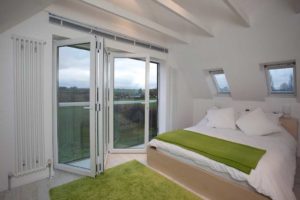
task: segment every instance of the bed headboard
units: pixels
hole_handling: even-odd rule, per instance
[[[296,139],[297,142],[298,140],[298,120],[296,118],[288,117],[280,117],[280,119],[279,120],[282,126]]]

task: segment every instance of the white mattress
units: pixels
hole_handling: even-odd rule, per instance
[[[257,191],[276,200],[297,200],[293,192],[294,177],[296,168],[296,142],[293,137],[282,128],[282,132],[273,134],[266,136],[248,136],[239,130],[210,128],[206,126],[204,122],[196,126],[185,129],[219,138],[267,150],[266,154],[262,157],[257,166],[249,175],[231,167],[208,158],[175,145],[154,139],[150,141],[150,145],[154,146],[158,149],[167,153],[184,162],[192,163],[202,168],[209,169],[224,177],[229,177],[244,185],[247,183]]]

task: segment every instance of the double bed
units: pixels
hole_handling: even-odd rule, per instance
[[[255,169],[251,170],[250,174],[245,173],[222,163],[213,160],[194,152],[173,144],[156,139],[150,141],[147,151],[147,161],[149,165],[184,185],[200,195],[209,199],[222,199],[226,200],[241,199],[250,200],[254,199],[263,200],[269,199],[280,200],[296,200],[293,190],[294,177],[296,169],[296,149],[297,143],[295,139],[298,131],[297,126],[297,122],[292,119],[281,118],[281,131],[276,133],[265,136],[251,136],[244,134],[238,129],[234,130],[230,129],[212,128],[207,125],[207,120],[203,119],[200,123],[195,126],[187,128],[186,130],[207,135],[217,138],[266,150],[265,154],[259,161]]]

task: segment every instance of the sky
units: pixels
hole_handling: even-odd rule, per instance
[[[85,50],[67,47],[60,47],[59,50],[59,86],[62,87],[70,87],[87,88],[89,87],[90,69],[90,55],[89,51]]]
[[[59,87],[68,87],[87,88],[89,87],[90,69],[90,57],[89,51],[85,50],[68,47],[60,47],[59,52]],[[136,89],[145,88],[145,63],[144,61],[126,58],[115,58],[115,88],[126,89]],[[150,89],[156,88],[157,80],[157,65],[153,63],[150,63]]]
[[[282,83],[286,83],[288,84],[290,80],[290,76],[293,75],[293,68],[286,68],[282,69],[273,69],[269,70],[270,74],[272,77],[273,83],[273,87],[277,89],[279,89]]]
[[[293,68],[286,68],[282,69],[273,69],[269,70],[271,77],[272,75],[273,85],[274,83],[273,87],[277,89],[280,89],[280,87],[283,83],[287,83],[288,84],[290,80],[290,76],[293,75]],[[220,88],[229,87],[228,84],[228,83],[224,74],[215,74],[215,77]]]
[[[140,89],[140,88],[144,89],[145,87],[145,63],[144,61],[127,58],[116,58],[115,61],[115,67],[114,71],[115,75],[114,86],[115,88],[126,89]],[[150,81],[149,88],[152,89],[157,87],[157,65],[153,63],[150,63]]]
[[[216,74],[214,75],[218,85],[220,88],[220,89],[225,88],[229,88],[229,86],[225,76],[225,74]]]
[[[89,81],[90,73],[89,69],[90,63],[89,51],[85,50],[68,47],[60,47],[59,56],[59,86],[69,87],[88,88],[89,86]],[[115,88],[124,89],[136,89],[145,88],[145,63],[144,61],[126,58],[115,58]],[[294,74],[293,73],[293,68],[287,68],[283,69],[275,69],[269,70],[273,80],[273,87],[280,88],[281,83],[289,83],[290,75]],[[150,89],[156,88],[157,80],[157,69],[156,64],[150,62]],[[215,75],[220,88],[228,87],[228,83],[224,74]]]

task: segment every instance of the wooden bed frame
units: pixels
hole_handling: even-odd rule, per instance
[[[165,153],[158,150],[154,147],[148,146],[147,151],[147,162],[149,166],[159,171],[190,189],[204,198],[212,200],[270,200],[270,198],[261,194],[257,192],[253,189],[239,184],[233,181],[217,175],[195,166],[182,162],[177,159],[170,156]],[[281,118],[280,121],[282,126],[288,130],[295,138],[298,138],[298,121],[293,118]]]

